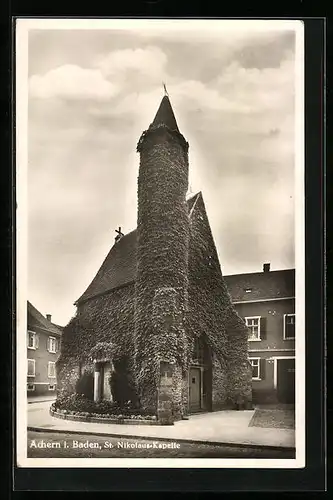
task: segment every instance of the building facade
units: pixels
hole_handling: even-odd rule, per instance
[[[295,337],[296,327],[295,304],[295,269],[270,271],[270,264],[264,264],[263,272],[224,276],[235,307],[240,316],[244,319],[249,331],[248,344],[249,359],[252,367],[252,395],[254,403],[279,403],[294,404],[295,400]]]
[[[59,326],[52,323],[50,315],[43,316],[29,301],[27,307],[27,390],[28,396],[45,395],[49,395],[56,394],[57,383],[56,372],[56,362],[60,354],[62,330]]]
[[[75,394],[80,379],[90,373],[94,381],[94,400],[109,399],[117,394],[143,408],[157,413],[160,422],[171,423],[189,413],[234,407],[245,407],[251,403],[251,368],[248,358],[247,329],[232,303],[222,273],[202,194],[198,193],[187,200],[188,182],[188,144],[179,130],[168,96],[164,96],[154,119],[148,129],[142,134],[137,146],[140,159],[138,182],[138,206],[137,229],[125,235],[118,230],[115,242],[92,282],[76,303],[78,313],[64,330],[62,352],[58,362],[59,388]],[[113,391],[108,390],[107,380],[111,380]]]

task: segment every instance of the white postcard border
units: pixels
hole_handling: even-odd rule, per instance
[[[304,188],[304,22],[296,20],[191,20],[95,19],[36,19],[22,18],[16,20],[16,178],[17,224],[16,233],[17,299],[16,346],[17,378],[16,382],[17,464],[20,467],[46,468],[50,467],[119,468],[133,467],[144,468],[185,468],[301,468],[305,467],[305,283],[305,243]],[[26,356],[27,304],[27,209],[28,121],[28,36],[29,30],[67,29],[74,30],[112,29],[125,30],[133,28],[158,32],[167,23],[169,31],[180,28],[185,31],[199,29],[210,35],[215,28],[234,31],[243,30],[245,25],[247,30],[267,30],[268,21],[272,30],[292,30],[296,33],[295,69],[296,73],[295,150],[295,221],[296,285],[296,314],[297,318],[296,331],[296,459],[221,459],[199,458],[191,459],[145,458],[115,459],[93,458],[89,459],[53,458],[27,458],[27,399],[26,384],[27,362]]]

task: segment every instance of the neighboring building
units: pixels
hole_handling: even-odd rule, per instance
[[[247,328],[233,306],[223,277],[202,194],[198,193],[186,201],[188,186],[188,143],[179,131],[169,99],[164,96],[154,120],[148,129],[142,134],[137,147],[140,157],[138,184],[138,228],[124,236],[119,228],[115,243],[88,288],[77,301],[77,315],[64,330],[62,351],[57,366],[60,389],[76,393],[78,381],[89,372],[93,378],[95,400],[111,398],[107,380],[117,380],[120,385],[117,392],[122,398],[134,400],[143,408],[158,412],[160,422],[169,423],[195,411],[207,411],[238,406],[247,407],[251,400],[251,368],[248,359]]]
[[[27,389],[28,395],[55,394],[57,385],[56,372],[56,362],[59,356],[62,331],[61,327],[51,322],[51,315],[44,316],[28,301],[27,308],[27,322],[28,326],[27,335]]]
[[[269,402],[294,403],[295,399],[295,306],[295,269],[270,271],[270,264],[264,264],[263,272],[224,276],[235,307],[240,316],[244,318],[249,330],[249,359],[252,366],[253,402],[258,403]]]

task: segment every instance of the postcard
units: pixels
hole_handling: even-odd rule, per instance
[[[305,467],[304,167],[304,27],[301,21],[152,19],[21,19],[16,20],[16,72],[17,332],[17,462],[19,467],[296,468]]]

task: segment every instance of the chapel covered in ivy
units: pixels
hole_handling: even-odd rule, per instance
[[[75,393],[83,390],[82,379],[90,380],[91,397],[97,400],[114,400],[121,405],[129,401],[137,407],[154,411],[160,423],[171,423],[195,412],[240,407],[246,409],[251,402],[251,370],[248,360],[247,328],[234,307],[221,271],[219,260],[201,192],[187,199],[189,166],[188,159],[188,143],[179,130],[169,97],[165,95],[149,128],[142,134],[137,146],[139,156],[137,229],[127,234],[122,234],[120,228],[113,245],[90,285],[76,302],[77,314],[64,329],[61,355],[57,364],[58,390]]]

